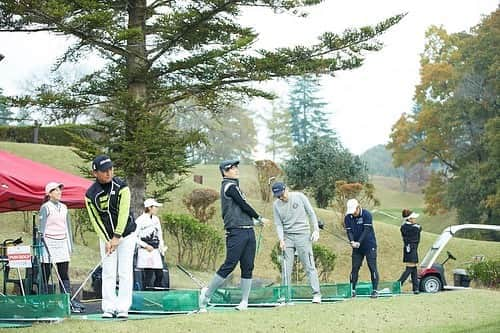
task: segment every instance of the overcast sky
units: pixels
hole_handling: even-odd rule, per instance
[[[381,39],[385,45],[382,51],[368,54],[363,66],[355,70],[337,73],[335,77],[322,80],[322,96],[332,114],[331,125],[337,132],[343,144],[355,154],[360,154],[374,145],[387,143],[392,126],[402,113],[411,110],[414,88],[419,80],[419,54],[423,51],[425,30],[431,25],[442,25],[450,32],[466,31],[480,22],[481,15],[487,15],[497,8],[499,0],[342,0],[327,0],[321,5],[307,11],[311,14],[306,18],[297,18],[290,15],[274,15],[261,9],[252,9],[245,12],[242,22],[255,28],[260,34],[257,47],[269,48],[299,44],[315,43],[317,37],[321,32],[328,31],[340,33],[346,28],[374,24],[390,16],[404,12],[409,13],[399,24],[391,28]],[[6,95],[17,93],[27,86],[26,81],[43,77],[57,56],[61,55],[67,45],[66,37],[42,34],[0,33],[0,52],[6,56],[0,63],[0,86]],[[287,98],[287,89],[284,84],[274,83],[266,86]],[[265,111],[270,109],[270,104],[257,101],[251,105],[254,110]],[[263,157],[262,144],[255,155]],[[87,62],[86,66],[93,66]]]

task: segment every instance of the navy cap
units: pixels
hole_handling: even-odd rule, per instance
[[[92,170],[95,171],[106,171],[114,166],[109,156],[103,155],[99,155],[93,160],[92,165]]]
[[[283,182],[277,182],[272,185],[272,190],[274,197],[279,197],[284,193],[286,186]]]
[[[239,165],[240,161],[235,159],[233,160],[226,160],[222,161],[219,165],[219,168],[223,176],[223,171],[228,171],[232,166],[236,166]]]

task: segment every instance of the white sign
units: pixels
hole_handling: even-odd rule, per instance
[[[8,246],[7,249],[7,255],[10,268],[28,268],[32,267],[31,260],[31,250],[30,246]]]

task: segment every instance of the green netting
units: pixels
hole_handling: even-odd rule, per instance
[[[134,291],[133,296],[131,310],[145,312],[184,312],[197,311],[199,308],[198,302],[199,296],[199,290],[170,290],[168,291]]]
[[[154,313],[161,312],[187,312],[199,310],[198,297],[199,299],[199,290],[170,290],[168,291],[134,291],[131,309],[133,311]],[[304,301],[312,301],[312,291],[310,285],[293,285],[288,287],[284,286],[274,286],[258,288],[252,288],[249,297],[249,305],[259,305],[274,304],[283,302]],[[337,284],[321,284],[322,301],[332,301],[350,298],[352,295],[351,284],[347,283],[341,283]],[[220,288],[211,297],[210,304],[215,305],[237,305],[241,300],[242,292],[240,288]],[[379,291],[383,295],[401,294],[400,282],[381,282],[379,285]],[[357,295],[362,296],[369,296],[373,290],[370,282],[358,282],[356,289]]]
[[[401,294],[401,286],[399,280],[394,282],[380,282],[378,286],[378,290],[381,295],[388,294],[386,295],[397,294]],[[373,290],[371,282],[359,282],[356,286],[356,292],[357,296],[370,296]]]
[[[249,304],[255,304],[253,305],[263,304],[285,302],[303,300],[312,300],[312,291],[310,285],[293,285],[288,287],[284,286],[256,288],[252,288],[249,297]],[[210,303],[217,305],[223,305],[238,304],[241,300],[241,288],[225,288],[223,289],[218,289],[211,298]],[[351,297],[351,289],[350,284],[325,284],[321,285],[322,300],[333,300],[347,298]]]
[[[252,288],[249,297],[249,303],[253,305],[294,301],[312,301],[312,291],[310,285],[292,285],[288,287],[284,286],[256,288]],[[351,283],[340,283],[338,284],[321,284],[322,301],[326,301],[330,300],[333,301],[352,297]],[[241,288],[222,288],[217,290],[211,298],[210,303],[216,305],[229,305],[238,304],[241,299]],[[389,295],[401,293],[400,282],[383,282],[379,283],[379,291],[382,290],[381,294],[385,294]],[[356,288],[357,295],[364,295],[369,296],[372,291],[371,282],[359,282]]]
[[[0,296],[0,319],[26,319],[49,318],[65,318],[70,316],[70,307],[69,294],[50,294],[46,295],[9,296]]]

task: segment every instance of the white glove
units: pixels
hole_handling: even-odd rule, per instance
[[[319,232],[320,231],[317,230],[313,231],[310,238],[312,242],[317,242],[319,239]]]
[[[407,244],[406,248],[406,252],[409,253],[411,252],[411,249],[410,244]]]

